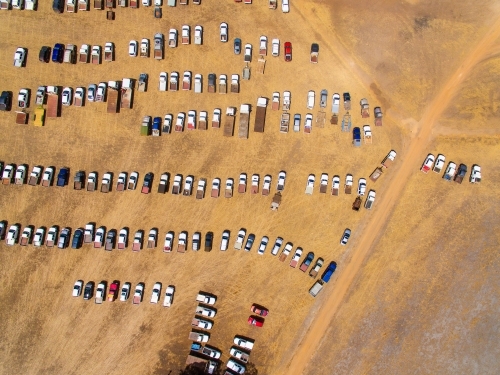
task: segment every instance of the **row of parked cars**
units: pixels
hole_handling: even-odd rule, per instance
[[[36,185],[41,184],[41,186],[47,187],[52,186],[55,174],[55,167],[51,166],[47,167],[44,169],[40,166],[34,166],[31,173],[28,178],[28,165],[22,164],[17,166],[14,164],[8,164],[4,167],[3,162],[0,162],[0,171],[2,174],[2,184],[6,185],[11,184],[22,185],[27,183],[30,185]],[[63,187],[67,185],[69,176],[69,168],[63,167],[59,169],[56,180],[56,186]]]
[[[120,301],[125,302],[128,300],[132,290],[132,284],[129,282],[125,282],[120,287],[120,281],[115,280],[108,286],[107,281],[103,280],[95,287],[94,281],[89,281],[84,285],[84,280],[77,280],[74,284],[72,292],[72,297],[79,297],[83,294],[83,300],[91,300],[94,296],[94,288],[95,290],[95,304],[102,304],[105,300],[112,302],[119,298]],[[144,282],[138,282],[133,292],[133,298],[132,303],[135,304],[142,302],[145,286]],[[173,301],[175,291],[175,287],[173,285],[169,285],[165,290],[163,306],[166,307],[170,307]],[[153,287],[151,297],[149,302],[156,305],[159,301],[161,296],[162,286],[162,282],[156,282]]]
[[[445,170],[443,175],[443,179],[450,181],[452,180],[456,182],[461,184],[467,173],[467,166],[461,162],[457,170],[457,166],[454,162],[450,161],[447,166]],[[440,173],[443,169],[445,164],[446,159],[443,154],[438,154],[436,158],[433,154],[428,154],[423,163],[420,170],[427,174],[431,170],[436,173]],[[469,178],[469,182],[479,184],[481,181],[481,167],[473,163]]]

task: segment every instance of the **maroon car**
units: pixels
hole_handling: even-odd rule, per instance
[[[258,327],[262,327],[264,323],[264,319],[256,316],[250,316],[248,319],[248,324],[251,325]]]
[[[255,304],[254,303],[251,307],[251,312],[253,312],[253,313],[264,317],[268,315],[269,311],[265,308],[259,305]]]
[[[288,62],[292,60],[292,46],[290,42],[285,42],[284,47],[284,60]]]

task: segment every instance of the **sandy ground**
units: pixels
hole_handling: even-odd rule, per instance
[[[116,22],[105,21],[105,12],[91,11],[56,16],[43,3],[39,12],[2,12],[1,31],[22,30],[15,38],[0,41],[1,89],[16,92],[21,88],[53,84],[73,87],[150,73],[149,92],[135,94],[134,108],[115,115],[105,114],[105,104],[89,103],[83,108],[63,108],[61,118],[48,120],[44,128],[14,125],[14,113],[0,113],[0,160],[19,164],[69,166],[74,171],[155,173],[156,180],[162,172],[192,174],[197,178],[237,178],[240,172],[274,175],[283,169],[288,175],[282,206],[277,213],[269,211],[270,197],[235,194],[232,199],[191,198],[133,192],[101,194],[54,188],[2,186],[0,215],[11,223],[80,227],[90,220],[108,228],[159,229],[161,238],[167,230],[215,232],[215,249],[210,253],[163,254],[160,249],[109,253],[88,248],[66,251],[0,246],[1,297],[0,318],[1,373],[134,373],[171,374],[182,368],[189,349],[188,335],[199,289],[218,295],[217,313],[209,344],[222,349],[225,362],[235,333],[257,340],[250,360],[259,373],[327,373],[332,370],[345,373],[390,372],[402,367],[417,373],[423,357],[429,363],[423,373],[447,372],[452,361],[457,372],[490,373],[499,347],[492,337],[499,329],[491,314],[498,309],[494,268],[498,260],[490,252],[499,239],[487,229],[497,224],[498,205],[493,204],[498,170],[493,161],[498,152],[498,140],[491,128],[497,110],[493,82],[489,77],[499,68],[494,45],[481,49],[481,59],[489,58],[478,67],[470,55],[494,23],[499,11],[490,4],[482,10],[449,4],[429,8],[428,3],[411,1],[395,6],[378,1],[375,15],[351,2],[294,2],[289,16],[257,4],[247,6],[229,1],[214,6],[207,1],[201,5],[164,9],[164,19],[154,20],[151,9],[118,9]],[[373,128],[374,144],[354,150],[349,135],[328,124],[307,136],[302,133],[279,134],[279,112],[268,111],[265,134],[250,133],[249,140],[221,137],[222,129],[166,135],[156,139],[138,136],[141,116],[202,110],[256,103],[257,97],[285,90],[292,91],[292,113],[306,114],[306,91],[327,88],[331,93],[349,91],[353,99],[353,124],[362,125],[357,102],[367,96],[372,107],[380,104],[386,114],[383,128]],[[256,47],[261,34],[293,42],[293,63],[268,56],[265,75],[257,74],[255,52],[251,81],[242,81],[240,94],[159,93],[156,88],[159,71],[228,74],[241,73],[244,57],[232,55],[232,45],[218,42],[218,24],[228,21],[231,39],[237,36]],[[340,265],[337,277],[315,301],[306,293],[313,280],[267,254],[261,257],[253,252],[217,251],[222,230],[232,230],[231,246],[240,226],[273,242],[277,235]],[[308,173],[366,177],[390,149],[399,150],[400,162],[377,182],[377,202],[372,212],[350,210],[354,196],[303,195]],[[165,61],[127,57],[128,40],[146,38],[183,24],[204,25],[204,44],[167,49]],[[98,66],[41,64],[36,60],[39,46],[57,43],[104,44],[107,40],[116,43],[116,61]],[[69,297],[75,279],[146,282],[145,302],[139,306],[117,302],[100,305]],[[417,167],[427,152],[442,152],[455,160],[482,164],[486,182],[480,186],[447,184],[435,175],[420,175]],[[469,103],[474,79],[489,89],[491,115],[474,120],[475,127],[448,126],[457,119],[484,113],[471,104],[470,111],[456,103]],[[176,285],[175,303],[169,310],[147,303],[153,282]],[[271,310],[263,329],[249,328],[246,322],[253,301]],[[26,69],[12,68],[12,53],[19,44],[30,50]],[[311,42],[320,42],[320,64],[313,66],[307,61]],[[345,249],[337,244],[345,226],[353,229],[353,239]],[[444,197],[422,207],[423,198],[437,191]],[[458,323],[468,344],[459,345],[454,330]],[[474,257],[467,250],[481,238],[483,242]],[[481,104],[486,92],[478,89],[474,101]],[[463,130],[481,132],[471,142]],[[432,128],[441,131],[433,141],[428,141]],[[440,321],[430,310],[447,311]],[[451,101],[454,92],[464,93],[458,101]],[[416,309],[408,311],[409,294]],[[457,241],[471,231],[476,235]],[[458,354],[467,359],[456,364]],[[376,27],[382,22],[392,27]]]

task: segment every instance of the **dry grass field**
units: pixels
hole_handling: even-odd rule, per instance
[[[0,160],[9,163],[63,167],[77,171],[124,172],[155,173],[154,191],[148,196],[135,191],[102,193],[26,186],[1,186],[0,218],[23,225],[83,227],[89,220],[113,229],[160,229],[159,247],[134,253],[130,250],[105,252],[85,245],[80,251],[0,245],[0,372],[4,374],[176,374],[185,367],[196,294],[201,290],[217,294],[216,314],[209,344],[222,350],[225,363],[235,334],[255,338],[250,367],[254,374],[301,373],[451,373],[494,374],[498,360],[498,241],[499,189],[498,96],[495,77],[499,69],[498,41],[487,33],[498,28],[499,6],[491,0],[481,8],[464,2],[378,1],[367,7],[360,1],[292,1],[290,14],[268,10],[263,0],[250,5],[204,0],[201,5],[163,7],[163,19],[153,19],[152,9],[116,8],[116,21],[106,21],[104,10],[55,15],[44,0],[37,11],[0,11],[0,32],[11,37],[0,40],[0,90],[31,88],[33,95],[39,85],[81,86],[149,73],[148,92],[135,92],[133,109],[107,115],[105,103],[88,103],[82,108],[64,107],[60,118],[47,120],[43,129],[15,124],[15,112],[0,112]],[[222,129],[166,134],[156,138],[139,136],[141,116],[207,110],[211,118],[212,109],[249,103],[254,106],[259,96],[271,97],[273,91],[292,91],[291,113],[306,114],[307,90],[329,89],[328,116],[333,92],[349,91],[353,99],[353,126],[373,125],[373,112],[367,122],[360,118],[358,100],[364,97],[384,111],[384,127],[372,127],[374,143],[354,150],[351,135],[328,123],[321,129],[313,127],[312,133],[279,134],[279,113],[268,108],[264,134],[252,132],[256,112],[251,112],[249,140],[222,137]],[[160,174],[166,171],[203,178],[237,178],[241,172],[273,175],[273,191],[279,170],[288,172],[280,211],[270,211],[271,196],[235,193],[233,198],[204,199],[155,193]],[[319,194],[320,173],[367,177],[391,148],[398,151],[397,163],[375,184],[367,183],[378,192],[374,210],[351,211],[354,196]],[[315,300],[307,292],[314,280],[270,255],[270,247],[277,236],[338,265],[336,275]],[[166,48],[165,61],[127,56],[127,44],[185,24],[204,26],[204,44]],[[117,301],[100,305],[70,297],[74,280],[145,282],[144,302],[138,306]],[[104,45],[108,41],[115,42],[115,61],[98,65],[41,64],[37,59],[40,46],[61,43]],[[417,171],[426,153],[444,153],[450,161],[481,164],[485,181],[480,185],[446,183],[436,174],[425,175]],[[240,94],[205,93],[208,74],[241,74],[244,59],[231,51],[234,36],[254,45],[251,80],[241,82]],[[213,252],[162,253],[161,245],[168,230],[215,233]],[[204,74],[204,93],[157,91],[159,72],[186,71]],[[268,56],[264,76],[256,72],[259,35],[293,42],[293,62]],[[154,282],[176,285],[175,301],[170,309],[148,304]],[[247,326],[251,303],[260,303],[271,310],[262,329]],[[242,226],[257,237],[250,253],[232,249],[236,233]],[[18,70],[12,66],[12,56],[18,45],[29,49],[27,67]],[[320,64],[309,64],[309,49],[312,42],[320,43]],[[317,185],[313,196],[303,194],[309,173],[316,174]],[[219,43],[218,25],[228,21],[230,43]],[[231,230],[229,251],[219,252],[221,232]],[[265,255],[257,256],[256,247],[264,234],[271,239]],[[354,231],[347,247],[338,244],[346,226]],[[477,62],[469,57],[482,45]]]

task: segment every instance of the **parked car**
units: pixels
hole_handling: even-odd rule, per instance
[[[68,246],[71,233],[69,228],[63,228],[60,233],[58,243],[58,248],[63,249],[67,248],[67,246]]]
[[[94,102],[96,99],[97,86],[95,84],[91,84],[88,86],[87,93],[87,100],[90,102]]]
[[[360,147],[361,145],[361,131],[359,127],[354,127],[353,130],[353,145],[356,147]]]
[[[66,106],[70,106],[72,103],[73,90],[69,87],[65,87],[62,92],[61,103],[62,105]]]
[[[83,241],[83,237],[84,233],[82,229],[80,228],[79,228],[75,230],[73,237],[72,244],[72,248],[75,249],[79,249],[82,245]]]
[[[251,312],[260,316],[266,317],[268,315],[269,311],[269,310],[261,306],[256,304],[252,304],[251,308]]]
[[[269,239],[267,236],[263,236],[261,242],[259,246],[258,253],[258,254],[262,255],[265,252]]]
[[[254,316],[250,316],[247,321],[249,325],[252,325],[258,327],[262,327],[264,323],[264,319],[263,319],[259,317]]]
[[[39,53],[39,60],[40,62],[49,63],[51,54],[51,47],[47,46],[42,46]]]
[[[362,178],[361,177],[358,181],[358,195],[363,197],[366,191],[366,179]]]
[[[68,178],[69,176],[69,172],[68,168],[64,168],[64,167],[60,169],[59,172],[57,179],[57,184],[55,184],[59,187],[63,187],[67,185]]]
[[[221,244],[220,249],[222,251],[226,251],[228,247],[228,244],[230,236],[230,232],[227,230],[225,230],[222,234]]]
[[[284,13],[288,13],[289,11],[289,0],[282,0],[282,12]]]
[[[207,232],[205,236],[205,244],[204,251],[206,251],[208,252],[212,250],[213,242],[213,232]]]
[[[137,56],[138,46],[138,42],[134,40],[131,40],[129,43],[129,47],[128,52],[130,57],[135,57]]]
[[[125,282],[122,287],[121,290],[120,297],[120,301],[125,302],[129,297],[130,293],[131,283],[127,282]]]
[[[223,22],[220,25],[220,41],[223,42],[227,42],[228,40],[228,27],[227,23]]]
[[[53,50],[52,48],[52,62],[57,63],[61,63],[63,62],[64,50],[65,48],[63,44],[57,43],[54,46]]]
[[[280,44],[280,43],[279,39],[273,39],[272,42],[272,56],[277,57],[279,56]]]
[[[435,161],[435,158],[433,154],[428,154],[422,165],[421,170],[424,173],[428,173],[429,169],[430,171]]]
[[[340,241],[341,246],[342,245],[346,245],[349,239],[351,234],[351,230],[347,228],[346,228],[344,232]]]
[[[81,295],[83,286],[83,281],[81,280],[77,280],[74,285],[72,293],[73,298],[74,297],[78,297]]]
[[[250,251],[253,245],[255,239],[255,235],[252,233],[250,234],[249,234],[244,248],[246,252],[247,251]]]
[[[85,300],[89,300],[93,297],[94,287],[94,282],[90,281],[89,280],[85,286],[83,298]]]
[[[239,55],[241,52],[241,39],[239,38],[235,38],[234,41],[234,54]]]
[[[284,58],[286,62],[292,61],[292,46],[290,42],[285,42],[284,47]]]
[[[200,232],[194,232],[192,238],[192,250],[194,251],[198,251],[200,248],[200,239],[201,237]]]
[[[274,245],[272,251],[271,249],[271,254],[275,256],[277,255],[281,247],[283,242],[283,238],[279,237],[277,237],[277,238]]]

